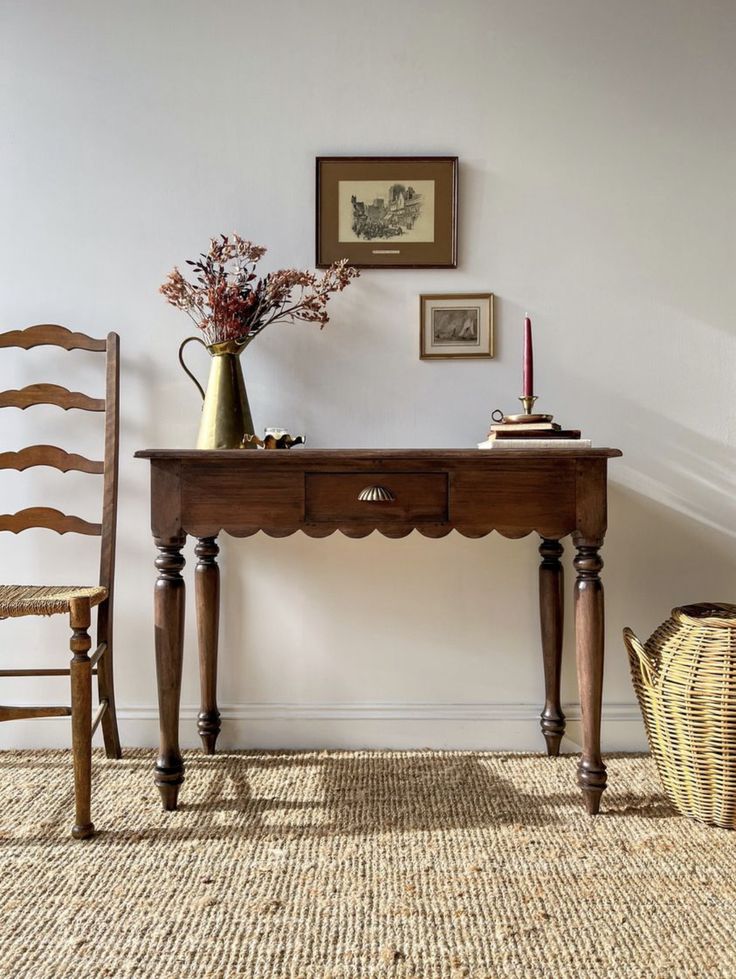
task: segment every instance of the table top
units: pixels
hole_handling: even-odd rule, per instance
[[[327,464],[335,462],[352,460],[366,462],[379,459],[388,461],[416,459],[425,463],[456,463],[460,462],[487,463],[511,458],[515,460],[526,458],[534,460],[593,458],[613,458],[622,456],[622,451],[616,448],[599,447],[563,448],[528,448],[491,450],[472,448],[455,448],[419,449],[413,448],[337,449],[299,448],[288,450],[250,450],[146,449],[137,451],[134,457],[154,460],[205,461],[237,461],[239,465],[261,465],[265,462],[296,467],[305,464]]]
[[[337,530],[351,537],[364,537],[376,530],[388,537],[402,537],[416,529],[426,537],[443,537],[454,529],[468,537],[482,537],[495,530],[507,537],[521,537],[533,531],[554,540],[575,532],[582,541],[601,542],[605,533],[607,460],[622,454],[615,448],[550,449],[360,449],[224,450],[151,449],[138,452],[137,457],[149,459],[151,471],[152,529],[155,538],[176,541],[184,534],[202,539],[217,536],[222,530],[234,536],[249,536],[259,531],[282,538],[300,530],[309,536],[324,537]],[[364,496],[373,491],[382,491],[386,496]]]

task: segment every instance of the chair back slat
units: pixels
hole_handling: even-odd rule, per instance
[[[0,348],[16,347],[27,350],[42,345],[56,346],[69,351],[78,349],[106,353],[106,385],[104,398],[96,398],[53,384],[34,384],[22,389],[0,393],[0,407],[16,407],[24,409],[32,405],[46,404],[105,413],[104,462],[95,461],[54,446],[42,445],[29,446],[14,452],[0,452],[0,470],[13,469],[20,471],[36,466],[49,466],[63,472],[76,471],[103,475],[103,502],[101,523],[95,523],[45,507],[31,507],[12,514],[0,514],[0,531],[9,531],[16,534],[31,528],[49,529],[60,534],[73,533],[101,537],[100,582],[108,591],[107,597],[98,608],[98,635],[107,636],[112,614],[112,601],[116,540],[119,440],[119,336],[110,332],[105,339],[96,339],[58,325],[42,324],[23,330],[16,330],[0,334]]]
[[[104,462],[92,460],[78,454],[70,453],[60,448],[49,445],[33,445],[17,451],[11,451],[0,453],[0,469],[11,469],[20,471],[39,466],[47,466],[63,472],[75,471],[94,474],[104,474]]]
[[[42,383],[27,386],[21,389],[8,390],[0,393],[0,408],[7,407],[19,408],[24,410],[30,406],[44,404],[57,406],[67,410],[73,408],[101,412],[105,410],[105,399],[93,398],[80,392],[73,392],[68,389],[58,385]]]
[[[31,529],[45,529],[52,530],[60,534],[72,532],[90,536],[102,536],[102,525],[97,523],[91,523],[79,517],[67,515],[56,509],[44,507],[34,507],[25,509],[14,514],[0,514],[0,531],[9,531],[15,534]]]
[[[62,326],[50,324],[40,324],[21,330],[16,330],[0,334],[0,348],[7,347],[16,347],[26,349],[30,349],[36,346],[47,345],[57,346],[67,350],[79,349],[102,352],[107,350],[107,341],[93,338],[81,333],[73,332]]]

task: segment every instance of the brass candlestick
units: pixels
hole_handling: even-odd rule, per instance
[[[537,414],[533,411],[535,402],[538,400],[536,395],[524,395],[519,397],[524,409],[524,413],[507,415],[498,408],[493,411],[491,417],[493,422],[500,426],[506,426],[507,430],[510,426],[517,426],[521,429],[536,425],[552,423],[554,417],[550,414]],[[553,425],[554,428],[559,429],[559,425]]]

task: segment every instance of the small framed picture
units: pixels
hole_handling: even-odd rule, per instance
[[[457,176],[458,162],[456,157],[319,157],[316,162],[316,265],[323,268],[341,259],[348,259],[350,264],[362,268],[455,268],[457,264]]]
[[[494,354],[493,293],[461,295],[455,294],[420,295],[420,358],[425,359],[463,359],[492,358]]]

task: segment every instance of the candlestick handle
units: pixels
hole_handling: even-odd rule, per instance
[[[524,408],[524,414],[529,415],[533,413],[533,408],[538,396],[533,395],[524,395],[519,398]]]

